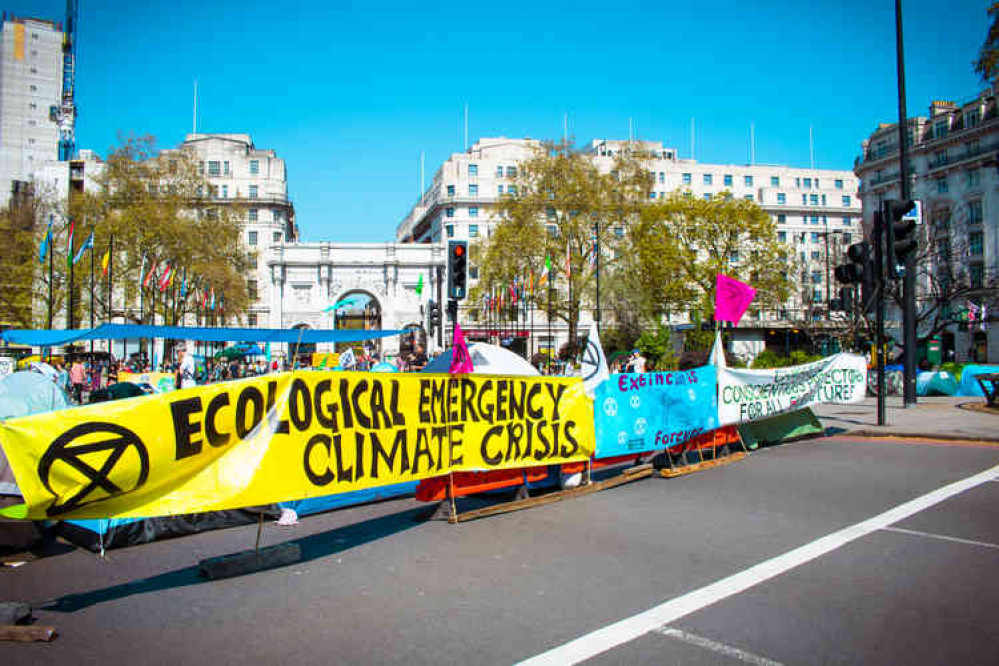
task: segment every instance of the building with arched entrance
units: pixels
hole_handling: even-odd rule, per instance
[[[270,276],[262,300],[250,310],[258,312],[258,325],[271,328],[342,329],[399,329],[408,331],[405,335],[371,341],[371,348],[390,358],[420,342],[431,351],[437,348],[436,341],[426,334],[429,302],[443,297],[444,285],[438,281],[444,273],[445,256],[438,244],[386,243],[341,243],[319,242],[271,246],[263,258]],[[331,345],[319,344],[313,351],[334,351]]]

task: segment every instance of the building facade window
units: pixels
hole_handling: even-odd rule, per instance
[[[477,206],[472,206],[468,208],[468,213],[469,217],[473,218],[477,218],[479,210]]]
[[[979,169],[973,169],[966,171],[966,175],[967,187],[971,188],[975,187],[979,187],[981,184],[981,178]]]
[[[843,196],[842,197],[842,206],[845,207],[850,207],[851,205],[851,197],[847,195]]]
[[[504,190],[504,188],[502,184],[501,184],[497,186],[497,194],[498,196],[503,194]]]
[[[445,211],[445,216],[448,218],[453,218],[455,214],[455,210],[454,207],[447,207]]]
[[[821,236],[822,235],[818,232],[812,232],[810,238],[812,243],[816,243],[820,242]]]
[[[208,161],[208,175],[217,177],[221,174],[220,161]]]
[[[968,216],[968,224],[980,224],[983,220],[983,208],[981,199],[978,199],[969,201],[968,206],[969,215]]]
[[[446,235],[449,239],[454,237],[454,225],[450,224],[445,226]]]
[[[844,185],[844,181],[841,179],[836,179],[834,182],[835,189],[843,189]]]
[[[258,185],[249,185],[249,198],[254,199],[258,198]]]
[[[659,183],[661,184],[665,182],[665,173],[660,171],[658,175],[659,179]]]
[[[712,194],[710,193],[704,193],[703,196],[704,200],[707,201],[711,201],[712,199]]]
[[[692,174],[690,173],[683,173],[682,176],[682,181],[684,185],[691,185],[692,183]]]
[[[446,191],[448,197],[453,197],[455,194],[455,186],[453,185],[447,185]]]
[[[746,194],[748,195],[744,195],[744,199],[747,201],[754,201],[754,195],[752,194]]]
[[[842,219],[842,225],[845,226],[850,226],[851,224],[851,218],[848,216],[844,216]]]
[[[972,256],[981,256],[983,253],[983,232],[973,232],[969,234],[969,251]]]
[[[725,174],[723,177],[724,186],[729,187],[733,186],[733,176],[730,174]]]
[[[770,179],[770,183],[771,187],[779,187],[780,185],[780,180],[779,176],[771,176]]]
[[[942,177],[936,180],[937,190],[937,194],[946,194],[949,190],[949,185],[948,181],[946,177]]]
[[[933,129],[933,133],[934,139],[940,139],[946,137],[948,128],[948,124],[946,120],[942,121],[935,122]]]
[[[468,187],[468,192],[470,197],[478,197],[478,184],[470,184]]]
[[[258,222],[258,209],[252,208],[248,210],[248,220],[251,222]]]
[[[966,128],[973,128],[978,126],[980,118],[980,113],[978,109],[974,109],[968,111],[964,116],[964,123]]]
[[[780,242],[786,242],[787,236],[786,232],[784,231],[779,231],[777,235],[779,243]]]
[[[259,174],[259,160],[249,160],[249,172],[251,175],[255,175]]]
[[[478,165],[476,164],[469,164],[468,167],[468,175],[471,176],[477,176],[478,172]]]
[[[470,238],[474,238],[478,236],[478,224],[470,224],[468,228],[468,234]]]
[[[819,203],[819,196],[816,194],[811,194],[810,197],[810,204],[816,207]]]
[[[229,175],[230,173],[230,162],[228,161],[224,161],[223,164],[223,174],[225,175]]]
[[[980,264],[973,264],[969,266],[970,284],[971,288],[982,288],[984,280],[984,267]]]
[[[784,193],[777,193],[777,203],[781,205],[787,204],[786,203],[786,194]]]
[[[786,214],[778,214],[777,217],[777,223],[780,224],[784,224],[786,221]]]
[[[803,185],[805,189],[811,189],[812,185],[812,179],[810,178],[804,178]]]
[[[507,166],[506,169],[506,176],[509,178],[515,178],[517,175],[517,166]]]
[[[258,296],[257,283],[255,279],[250,279],[246,281],[247,290],[247,294],[249,299],[253,300],[257,300]]]
[[[516,195],[517,193],[517,186],[515,185],[508,185],[507,189],[507,193],[511,195]]]
[[[748,187],[752,187],[753,185],[753,176],[749,175],[745,175],[747,176],[744,176],[744,186]]]
[[[713,184],[713,175],[711,174],[703,174],[703,184],[709,186]]]
[[[273,232],[272,237],[273,244],[274,243],[281,243],[283,239],[283,235],[282,232],[276,231],[278,232]]]
[[[258,231],[248,231],[248,246],[256,246],[258,242]]]
[[[498,178],[502,178],[504,174],[504,170],[502,165],[498,165],[496,169],[496,177]]]

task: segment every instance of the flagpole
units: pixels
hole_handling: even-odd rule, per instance
[[[53,285],[54,278],[53,263],[54,248],[53,245],[54,238],[51,231],[51,221],[50,221],[48,250],[49,258],[48,311],[47,328],[51,330],[53,325],[54,306]]]
[[[67,262],[69,266],[68,271],[69,275],[68,284],[68,296],[67,325],[66,327],[68,331],[73,328],[73,303],[74,299],[73,288],[74,277],[73,260],[73,250],[72,245],[70,245]]]
[[[91,258],[90,267],[90,327],[91,329],[95,328],[95,281],[94,274],[95,262],[94,258],[95,254],[95,250],[93,246],[90,249]],[[93,362],[94,344],[93,338],[91,338],[90,343],[91,362]]]

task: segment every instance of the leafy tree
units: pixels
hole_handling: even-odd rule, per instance
[[[787,247],[778,241],[774,222],[755,202],[733,199],[726,193],[708,201],[677,192],[666,199],[642,207],[639,222],[631,228],[628,273],[634,289],[651,316],[662,316],[678,310],[689,313],[694,320],[713,312],[716,274],[723,273],[750,284],[758,290],[754,306],[762,308],[774,308],[786,301],[790,287],[789,268],[791,261]]]
[[[575,340],[581,309],[595,304],[596,268],[594,248],[599,241],[601,270],[605,275],[612,271],[624,239],[624,229],[635,216],[651,185],[650,175],[641,167],[641,155],[621,151],[610,174],[601,174],[587,155],[566,143],[545,142],[538,147],[533,157],[520,165],[516,181],[516,194],[503,196],[498,207],[500,220],[489,238],[481,241],[473,251],[473,259],[479,266],[479,282],[471,294],[471,300],[480,300],[507,288],[515,278],[536,284],[549,258],[552,266],[548,284],[528,295],[531,304],[568,324],[570,340]]]
[[[153,137],[129,137],[109,152],[103,172],[97,178],[98,190],[73,197],[70,210],[78,221],[77,238],[81,239],[94,230],[97,256],[102,258],[113,236],[114,248],[112,265],[114,284],[111,299],[103,279],[98,290],[104,317],[125,316],[141,322],[158,321],[172,324],[197,311],[202,289],[213,289],[219,305],[224,294],[225,316],[238,316],[249,304],[245,276],[249,260],[241,239],[242,206],[228,202],[222,206],[213,195],[212,185],[202,174],[195,156],[187,151],[157,152]],[[152,268],[155,261],[157,268],[152,281],[158,280],[167,264],[177,271],[172,286],[161,291],[154,283],[139,299],[141,272]],[[182,298],[181,282],[185,274],[188,288]]]
[[[639,338],[636,343],[637,347],[650,364],[650,367],[660,370],[674,369],[676,363],[669,326],[660,325],[654,330],[646,330]]]
[[[35,222],[41,214],[38,200],[33,196],[13,198],[8,209],[0,213],[0,235],[7,240],[5,250],[0,257],[0,282],[4,287],[0,292],[0,320],[7,326],[31,328],[34,323],[33,311],[34,295],[33,290],[38,252],[35,237]]]
[[[987,11],[987,15],[991,18],[992,22],[985,40],[980,50],[978,59],[974,63],[975,70],[985,82],[991,82],[999,73],[999,2],[993,2]]]

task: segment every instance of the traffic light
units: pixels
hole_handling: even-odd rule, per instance
[[[430,320],[429,327],[430,331],[436,331],[440,325],[441,317],[441,312],[440,305],[434,301],[432,299],[429,303],[429,316]]]
[[[839,309],[845,312],[852,312],[855,306],[854,299],[854,287],[849,285],[839,288],[839,298],[836,299],[839,305]]]
[[[909,200],[900,201],[884,201],[882,215],[887,236],[886,247],[886,258],[888,277],[896,278],[903,273],[899,271],[900,265],[904,267],[906,257],[918,249],[918,241],[915,233],[918,219],[918,208],[916,202]]]
[[[842,310],[849,312],[854,309],[853,285],[861,284],[862,302],[865,310],[869,310],[872,306],[877,282],[872,255],[872,247],[867,241],[850,245],[847,252],[848,261],[835,269],[835,275],[836,279],[847,286],[841,289],[839,293]]]
[[[448,298],[453,299],[464,299],[467,293],[468,253],[468,241],[448,241],[448,271],[447,284]]]

